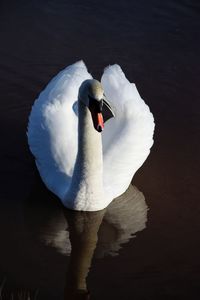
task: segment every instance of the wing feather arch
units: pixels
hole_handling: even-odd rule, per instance
[[[80,61],[66,68],[53,78],[46,87],[40,94],[33,106],[29,119],[28,130],[27,134],[30,148],[35,158],[38,169],[43,180],[50,190],[56,194],[62,199],[64,196],[69,186],[73,172],[75,160],[77,155],[78,131],[77,127],[78,123],[77,112],[75,111],[76,103],[78,96],[79,87],[84,80],[92,78],[87,69],[84,63]]]
[[[103,133],[103,145],[104,163],[103,167],[104,181],[104,189],[106,194],[110,197],[114,198],[123,193],[131,181],[133,176],[149,155],[150,149],[153,143],[154,121],[153,116],[148,107],[141,98],[137,90],[136,86],[128,81],[121,69],[117,64],[106,68],[104,72],[101,80],[105,93],[106,97],[113,107],[115,114],[115,118],[110,119],[105,125],[105,129]]]

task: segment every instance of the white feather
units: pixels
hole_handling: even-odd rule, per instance
[[[66,68],[53,78],[35,102],[30,115],[27,135],[29,144],[31,151],[35,157],[37,166],[42,179],[48,188],[59,197],[64,204],[68,207],[73,208],[66,199],[73,174],[78,148],[78,118],[76,104],[78,97],[79,88],[82,82],[92,78],[88,72],[84,63],[80,61]],[[103,194],[106,196],[101,199],[101,204],[95,205],[95,198],[92,207],[87,205],[87,210],[97,210],[105,208],[113,199],[121,194],[127,189],[132,178],[136,171],[143,163],[148,155],[153,142],[154,121],[148,107],[141,98],[135,86],[128,81],[121,69],[117,64],[106,68],[102,77],[102,83],[106,97],[114,108],[115,113],[115,117],[106,122],[102,137],[103,151]],[[80,206],[80,210],[85,209]],[[77,205],[75,209],[79,209]]]
[[[105,69],[104,73],[101,80],[106,96],[113,105],[115,113],[115,118],[110,119],[105,125],[105,129],[103,133],[103,147],[104,169],[104,186],[107,195],[111,198],[115,198],[124,192],[129,185],[135,173],[144,162],[149,154],[153,142],[154,122],[153,116],[149,110],[149,108],[140,97],[135,85],[130,83],[126,78],[120,67],[116,64]]]

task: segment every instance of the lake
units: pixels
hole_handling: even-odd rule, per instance
[[[82,290],[89,289],[92,299],[122,299],[152,300],[200,299],[200,262],[199,258],[200,244],[199,240],[200,224],[199,220],[200,210],[199,194],[200,112],[199,90],[200,70],[200,3],[196,0],[170,0],[161,2],[157,0],[125,1],[93,1],[35,0],[5,1],[0,2],[0,128],[1,136],[0,159],[1,164],[0,219],[0,282],[5,282],[4,291],[7,295],[27,291],[38,299],[76,299],[71,293],[70,287],[76,282]],[[134,177],[128,191],[103,211],[96,213],[76,213],[65,210],[57,199],[43,185],[38,174],[27,144],[26,129],[31,106],[48,81],[62,69],[80,59],[84,60],[89,70],[96,79],[100,79],[103,70],[108,64],[118,63],[130,81],[135,83],[141,96],[149,106],[154,115],[156,125],[153,148],[147,160]]]

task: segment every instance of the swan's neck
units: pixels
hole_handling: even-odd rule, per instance
[[[80,101],[78,101],[79,116],[78,133],[78,152],[71,184],[71,196],[74,200],[73,201],[74,209],[79,210],[97,210],[101,209],[101,202],[103,194],[103,183],[102,179],[103,173],[102,143],[101,134],[94,129],[91,113],[87,107]]]

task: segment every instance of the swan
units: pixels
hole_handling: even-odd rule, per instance
[[[59,197],[64,206],[72,210],[85,211],[96,211],[101,210],[108,206],[111,201],[125,192],[129,185],[135,173],[144,162],[149,154],[153,143],[154,119],[148,107],[141,98],[135,85],[129,82],[119,65],[108,66],[104,71],[100,82],[92,78],[83,61],[79,61],[67,67],[55,76],[41,93],[33,105],[29,118],[27,133],[30,150],[35,158],[36,165],[41,177],[47,188]]]

